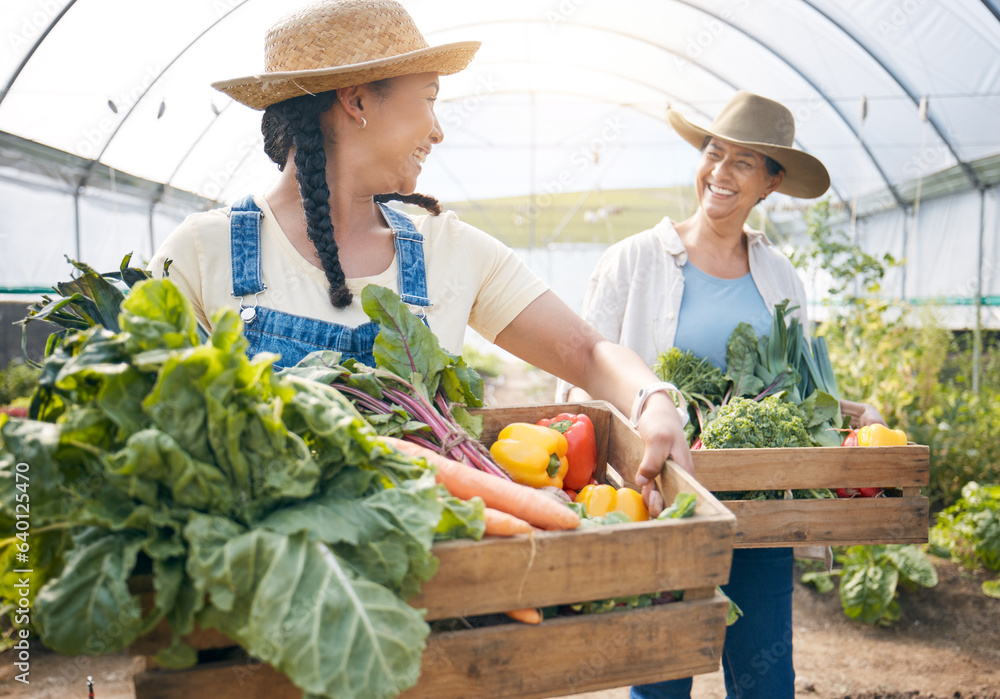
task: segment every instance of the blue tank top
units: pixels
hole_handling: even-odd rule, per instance
[[[696,356],[706,358],[722,371],[726,371],[726,344],[733,331],[740,322],[748,322],[759,335],[769,333],[772,317],[749,273],[739,279],[722,279],[707,274],[688,261],[682,268],[684,286],[674,343],[677,348],[690,351]]]

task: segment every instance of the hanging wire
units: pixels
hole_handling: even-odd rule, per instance
[[[928,114],[928,105],[929,99],[926,94],[921,100],[919,104],[919,114],[922,124],[920,154],[922,165],[923,161],[926,145]],[[919,169],[913,206],[914,233],[918,230],[917,226],[918,222],[921,196],[922,181],[925,168],[922,166]]]
[[[856,161],[854,191],[851,206],[850,231],[852,243],[856,244],[857,240],[857,207],[860,189],[861,171],[861,159],[860,155],[864,148],[863,134],[865,122],[867,117],[867,97],[863,96],[860,105],[860,121],[858,131],[858,141],[859,149]]]

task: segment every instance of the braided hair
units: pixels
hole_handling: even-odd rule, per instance
[[[307,235],[315,247],[329,285],[329,300],[337,308],[345,308],[353,301],[340,262],[329,206],[330,189],[326,179],[326,154],[324,148],[324,138],[320,125],[320,115],[333,106],[337,99],[335,90],[314,95],[305,95],[274,104],[265,109],[261,125],[265,153],[283,172],[293,147],[297,181],[306,217]],[[398,201],[419,206],[435,216],[442,212],[438,199],[421,194],[401,195],[393,193],[375,195],[375,202]],[[384,94],[388,87],[388,80],[372,84],[378,94]]]

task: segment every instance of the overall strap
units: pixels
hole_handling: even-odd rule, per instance
[[[432,305],[427,293],[426,272],[423,244],[423,236],[418,232],[409,216],[381,203],[379,205],[387,221],[393,229],[398,268],[398,281],[401,300],[405,303],[426,308]]]
[[[260,226],[263,213],[256,205],[251,194],[232,205],[230,215],[231,255],[232,265],[232,295],[238,298],[262,292],[266,287],[262,279]]]

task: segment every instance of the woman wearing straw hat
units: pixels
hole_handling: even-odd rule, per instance
[[[650,365],[662,351],[675,346],[706,358],[724,371],[727,339],[740,321],[750,323],[760,335],[769,332],[775,305],[787,299],[803,326],[807,328],[805,289],[788,259],[772,247],[765,235],[745,225],[751,210],[774,191],[801,198],[819,197],[829,188],[830,178],[821,161],[793,147],[794,121],[789,110],[777,102],[743,91],[737,93],[708,128],[697,127],[673,110],[667,112],[670,124],[684,139],[702,152],[694,178],[699,207],[692,217],[677,223],[665,218],[653,228],[630,237],[609,248],[593,271],[582,314],[607,338],[633,349]],[[791,548],[735,550],[729,584],[722,589],[743,609],[744,616],[727,630],[722,662],[729,698],[790,699],[794,694],[791,611],[793,553]],[[633,699],[690,697],[691,678],[633,687]],[[875,407],[843,400],[840,407],[855,426],[883,421]],[[574,387],[569,395],[577,399],[585,398],[584,392]],[[560,384],[562,395],[570,387]]]
[[[213,84],[239,102],[263,111],[264,149],[282,173],[274,187],[263,195],[248,196],[230,207],[190,216],[168,237],[149,266],[161,275],[164,261],[172,260],[169,275],[191,299],[202,322],[208,325],[217,310],[224,305],[240,309],[251,350],[281,353],[283,365],[294,364],[310,351],[328,348],[373,365],[372,345],[378,328],[361,309],[359,291],[370,282],[391,288],[425,320],[447,350],[460,354],[466,325],[527,362],[586,387],[589,392],[632,414],[647,445],[639,473],[651,511],[662,509],[662,499],[650,486],[668,454],[689,471],[692,467],[678,411],[650,369],[634,352],[606,341],[550,291],[508,248],[449,213],[441,214],[437,200],[413,193],[424,161],[444,137],[434,111],[440,76],[460,71],[470,62],[480,43],[464,41],[430,48],[402,6],[393,0],[330,0],[307,7],[278,22],[266,35],[264,73]],[[420,205],[433,215],[413,217],[384,205],[392,199]]]

